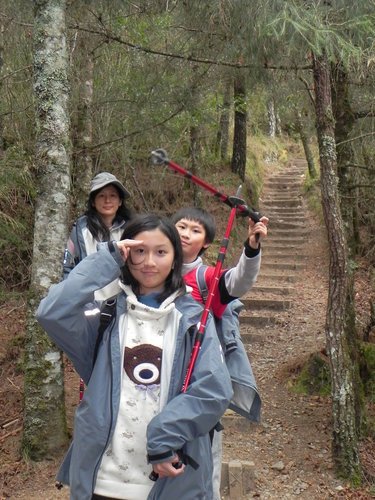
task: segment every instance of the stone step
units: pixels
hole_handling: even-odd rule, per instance
[[[291,237],[296,236],[303,237],[306,232],[306,228],[305,227],[301,227],[297,229],[284,229],[276,227],[272,229],[272,236],[278,237],[282,236]]]
[[[289,208],[294,207],[298,208],[302,207],[302,200],[298,198],[299,199],[278,200],[262,201],[262,206],[265,208]]]
[[[292,304],[292,300],[286,299],[262,298],[257,298],[253,296],[249,297],[245,296],[241,298],[241,301],[245,306],[247,310],[252,311],[266,310],[275,311],[285,310],[290,308]]]
[[[305,268],[305,264],[303,264],[295,262],[285,262],[281,261],[279,262],[275,262],[263,261],[262,264],[262,268],[265,270],[301,270]]]
[[[282,260],[289,261],[303,261],[306,257],[304,254],[295,252],[298,247],[294,247],[295,253],[291,253],[294,249],[289,246],[280,247],[280,250],[276,250],[272,247],[263,249],[263,256],[268,259],[275,260],[284,261]]]
[[[281,216],[285,215],[288,216],[298,215],[302,216],[306,213],[302,205],[301,207],[290,208],[286,207],[274,207],[276,208],[269,207],[268,213],[272,215],[276,215]]]
[[[262,286],[267,284],[282,283],[293,283],[297,281],[297,277],[295,274],[285,273],[280,272],[278,273],[266,272],[263,268],[258,277],[258,284]]]
[[[269,243],[272,244],[270,245],[275,244],[287,246],[290,244],[291,245],[300,246],[305,242],[305,238],[301,236],[288,236],[282,235],[284,236],[275,236],[273,237],[269,236],[266,241],[262,244],[262,247]]]
[[[269,313],[259,314],[251,312],[242,311],[240,314],[240,325],[249,325],[259,327],[266,327],[271,325],[275,325],[278,321],[275,315]],[[254,339],[252,332],[245,332],[241,334],[241,336],[244,343],[251,343]]]
[[[283,239],[281,243],[278,243],[273,240],[265,242],[262,245],[262,252],[263,254],[273,252],[277,253],[284,252],[292,251],[294,255],[297,249],[298,250],[299,250],[301,246],[302,241],[298,242],[288,241],[287,245],[285,244],[285,240]]]
[[[252,293],[262,294],[273,295],[289,295],[293,292],[293,288],[288,286],[284,286],[260,285],[257,284],[252,287],[251,292]]]
[[[274,229],[278,229],[282,230],[287,229],[304,229],[306,226],[302,223],[285,221],[281,220],[275,220],[271,218],[270,217],[269,225],[270,231]]]
[[[305,223],[307,219],[305,215],[304,216],[304,211],[300,213],[296,213],[292,211],[289,213],[281,214],[268,212],[268,216],[270,217],[270,221],[278,223],[284,222],[288,222]]]
[[[276,190],[270,189],[272,190],[267,190],[267,199],[269,200],[282,198],[280,199],[289,199],[299,197],[304,195],[302,194],[301,189],[285,190]]]
[[[287,192],[295,190],[301,190],[303,183],[299,180],[292,180],[288,181],[284,180],[276,180],[271,178],[264,182],[263,186],[264,190],[267,194],[271,191],[277,191],[282,192],[287,191]]]

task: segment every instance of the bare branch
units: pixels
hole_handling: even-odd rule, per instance
[[[11,77],[16,74],[20,72],[25,71],[32,68],[32,65],[27,65],[29,66],[25,66],[14,71],[5,75],[0,78],[0,81],[2,81]]]
[[[336,143],[336,147],[346,143],[354,141],[360,139],[370,136],[375,135],[375,130],[374,132],[370,132],[353,138],[348,139],[344,141],[342,141],[338,143]]]
[[[259,67],[259,65],[253,64],[244,64],[240,62],[235,62],[209,59],[198,57],[191,55],[185,55],[155,50],[127,41],[120,37],[110,32],[103,26],[103,31],[99,31],[82,27],[83,26],[75,25],[69,28],[77,29],[97,35],[103,36],[108,40],[110,40],[126,46],[132,49],[154,55],[170,58],[183,60],[189,62],[194,62],[203,64],[207,64],[219,66],[234,67],[232,68],[242,69]],[[266,61],[263,66],[266,69],[291,71],[289,70],[303,70],[312,69],[312,65],[300,66],[282,66],[284,65],[277,66],[271,65]]]
[[[148,130],[151,130],[160,126],[164,124],[170,120],[183,111],[184,107],[181,107],[173,113],[162,121],[144,128],[137,130],[116,138],[112,140],[107,141],[85,148],[91,150],[100,148],[107,145],[115,143],[136,135],[143,133]],[[74,153],[76,154],[81,152],[84,150],[79,150]]]

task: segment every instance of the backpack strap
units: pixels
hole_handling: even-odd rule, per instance
[[[206,303],[208,296],[208,289],[205,277],[205,273],[207,268],[207,266],[202,264],[198,268],[196,274],[197,282],[200,294],[204,303]]]
[[[115,318],[116,312],[117,297],[116,296],[106,300],[103,304],[101,308],[100,315],[100,321],[98,329],[98,334],[95,345],[94,349],[93,362],[93,367],[95,364],[100,344],[103,338],[104,333],[114,318]]]

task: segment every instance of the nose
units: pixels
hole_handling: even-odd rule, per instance
[[[179,232],[180,236],[186,239],[189,239],[190,237],[190,232],[188,228],[182,228],[184,229],[180,229]]]
[[[152,266],[155,265],[154,257],[152,253],[153,252],[147,252],[145,257],[144,264],[144,265],[148,266]]]

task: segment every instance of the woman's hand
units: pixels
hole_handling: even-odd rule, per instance
[[[160,478],[165,477],[176,477],[184,473],[185,465],[181,463],[179,457],[175,454],[171,459],[165,462],[158,463],[153,465],[153,472],[159,476]],[[178,468],[175,468],[177,464]]]
[[[138,240],[127,239],[116,242],[116,244],[125,263],[126,259],[127,260],[130,250],[130,248],[134,248],[139,246],[143,244],[143,240]]]
[[[252,249],[257,249],[261,240],[267,237],[268,232],[267,227],[269,220],[266,216],[261,217],[259,222],[255,223],[252,219],[249,218],[248,237],[249,244]]]

